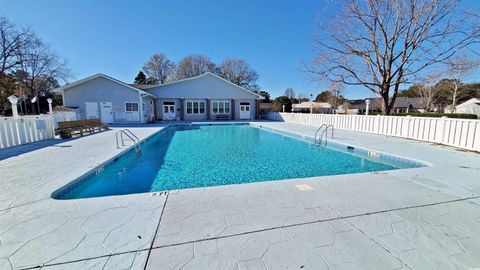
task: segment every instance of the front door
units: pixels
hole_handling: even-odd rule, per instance
[[[175,109],[175,105],[173,104],[165,104],[164,102],[163,109],[163,119],[166,120],[174,120],[176,116]]]
[[[96,102],[86,102],[85,105],[85,110],[86,116],[85,114],[86,119],[97,119],[99,118],[98,103]]]
[[[113,115],[112,102],[100,102],[100,110],[101,122],[104,123],[113,123]]]
[[[250,119],[251,114],[250,113],[250,104],[248,103],[241,103],[240,106],[240,116],[239,114],[240,119]]]

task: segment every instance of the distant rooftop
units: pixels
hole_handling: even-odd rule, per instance
[[[303,109],[310,109],[313,105],[313,108],[331,108],[331,106],[329,103],[325,102],[302,102],[298,104],[292,104],[293,109],[294,108]]]

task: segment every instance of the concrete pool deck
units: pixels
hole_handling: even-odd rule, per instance
[[[336,141],[424,161],[433,164],[428,167],[383,172],[308,178],[180,190],[167,193],[148,193],[74,200],[54,200],[50,198],[52,192],[126,150],[115,148],[115,130],[66,141],[53,140],[0,151],[0,269],[472,269],[480,267],[480,154],[460,151],[453,148],[397,138],[338,130],[335,135]],[[312,136],[316,127],[278,122],[258,122],[254,124],[296,133],[305,136]],[[161,129],[161,125],[147,125],[130,129],[142,139]]]

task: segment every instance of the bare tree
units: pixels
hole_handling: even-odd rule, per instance
[[[178,80],[198,76],[208,72],[216,73],[216,67],[214,63],[207,57],[202,55],[192,55],[184,58],[175,66],[173,74],[171,78],[173,80]]]
[[[335,109],[333,110],[337,111],[336,110],[342,101],[343,98],[339,98],[343,96],[344,88],[344,87],[343,83],[337,82],[333,82],[329,87],[328,92],[329,90],[332,94],[331,99],[329,102]]]
[[[29,97],[39,99],[39,94],[45,94],[41,92],[50,90],[52,89],[45,89],[45,82],[53,79],[56,80],[64,80],[70,78],[71,74],[69,70],[66,66],[66,61],[61,59],[58,55],[51,50],[48,45],[43,42],[38,38],[30,40],[29,44],[22,49],[20,61],[20,65],[16,73],[16,77],[20,81],[27,91]],[[37,113],[40,113],[39,101],[37,104]],[[34,111],[34,104],[32,102],[32,111]]]
[[[309,99],[308,95],[303,93],[299,93],[298,95],[297,93],[296,99],[297,99],[299,103],[304,102],[308,102],[309,100]]]
[[[414,84],[415,90],[422,101],[422,106],[426,113],[427,112],[432,111],[438,97],[438,94],[440,90],[438,87],[435,87],[436,83],[438,83],[440,76],[441,78],[441,72],[436,74],[432,74],[427,76],[416,85]]]
[[[29,28],[19,26],[11,22],[5,17],[0,17],[0,72],[5,74],[20,64],[20,55],[22,50],[30,41],[34,36],[34,35]]]
[[[143,67],[143,70],[148,77],[156,78],[158,84],[162,84],[166,82],[169,74],[171,73],[174,66],[174,64],[168,59],[164,53],[157,53],[152,56],[145,64]]]
[[[259,76],[257,72],[253,69],[250,66],[245,60],[241,59],[227,59],[221,63],[219,67],[220,75],[227,80],[235,84],[250,90],[258,90],[258,86],[256,83]]]
[[[284,96],[285,96],[291,99],[294,98],[295,98],[295,92],[293,88],[294,87],[289,87],[287,88],[286,88],[284,92]]]
[[[307,67],[316,79],[340,82],[346,85],[364,86],[382,98],[382,114],[390,114],[401,85],[412,81],[422,73],[449,59],[458,51],[466,48],[480,38],[480,24],[478,18],[459,11],[457,6],[460,0],[347,0],[345,7],[330,25],[320,25],[321,30],[316,41],[320,51],[312,64]]]
[[[12,75],[20,64],[21,52],[23,48],[27,45],[34,34],[30,30],[29,28],[20,26],[11,22],[5,17],[0,17],[0,112],[2,115],[6,114],[7,110],[11,108],[11,105],[7,98],[11,95],[15,94],[17,80]]]
[[[464,79],[464,76],[478,67],[479,63],[478,61],[472,60],[464,55],[459,55],[461,56],[454,57],[448,60],[447,64],[448,68],[448,74],[453,80],[452,102],[451,107],[451,113],[454,113],[456,109],[458,92],[462,79]]]

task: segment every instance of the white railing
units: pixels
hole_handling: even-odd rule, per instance
[[[9,117],[0,118],[0,149],[19,145],[54,138],[55,136],[55,130],[58,126],[57,122],[76,120],[76,114],[73,112],[66,112],[64,113],[55,113],[51,115],[22,116],[17,118]]]
[[[296,123],[308,125],[319,126],[323,124],[333,125],[335,129],[340,129],[371,133],[400,137],[431,142],[448,145],[470,150],[480,151],[480,120],[463,119],[422,117],[398,116],[387,116],[375,115],[371,116],[359,115],[310,114],[294,113],[282,113],[272,112],[267,115],[268,119],[272,120]]]

